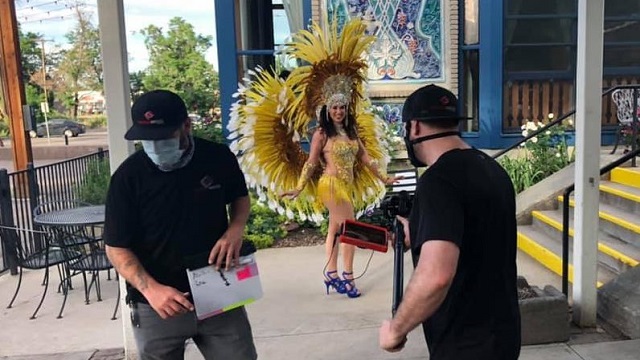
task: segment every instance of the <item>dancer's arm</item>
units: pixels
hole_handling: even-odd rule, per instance
[[[301,174],[295,189],[290,191],[283,192],[282,196],[294,198],[302,191],[310,179],[319,163],[324,144],[326,143],[326,133],[321,129],[317,129],[312,138],[309,158],[308,159],[303,166]]]

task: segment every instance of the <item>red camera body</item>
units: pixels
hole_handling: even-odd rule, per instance
[[[386,253],[388,248],[388,232],[386,228],[352,220],[346,220],[342,226],[342,231],[339,235],[339,241],[343,243],[349,244],[364,248]]]

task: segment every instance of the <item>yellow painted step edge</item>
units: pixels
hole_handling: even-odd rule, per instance
[[[603,219],[611,222],[619,226],[629,230],[638,234],[640,234],[640,225],[636,224],[630,222],[616,217],[608,213],[599,210],[599,217]],[[569,203],[571,207],[575,207],[575,203],[573,199],[569,199]],[[558,200],[561,204],[563,201],[563,195],[558,196]]]
[[[539,262],[548,269],[560,276],[562,276],[562,259],[551,251],[540,245],[522,233],[518,232],[517,239],[518,248]],[[568,281],[573,283],[573,266],[569,263],[568,270]],[[601,287],[604,284],[598,280],[596,284],[597,288]]]
[[[621,190],[610,187],[606,185],[600,185],[600,190],[604,192],[624,198],[632,201],[640,203],[640,196],[634,195]]]
[[[630,186],[636,187],[636,188],[640,187],[640,172],[623,168],[616,168],[611,171],[611,181],[614,182]]]
[[[599,251],[627,265],[631,267],[637,266],[640,262],[600,242],[599,241],[597,246]],[[560,231],[562,231],[562,224],[552,219],[537,211],[533,211],[531,215]],[[574,231],[571,227],[569,230],[569,235],[573,237],[574,235]]]

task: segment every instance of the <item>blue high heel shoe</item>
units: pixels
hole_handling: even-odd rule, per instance
[[[356,288],[353,277],[353,272],[343,272],[342,274],[343,280],[342,281],[344,289],[344,293],[346,293],[349,298],[356,298],[360,296],[361,296],[361,294],[357,288]],[[347,278],[348,276],[352,278]]]
[[[344,285],[342,280],[337,275],[337,271],[336,270],[332,271],[329,271],[325,273],[325,278],[324,283],[326,287],[326,291],[328,295],[330,287],[334,288],[336,292],[342,294],[346,293],[346,289]],[[331,276],[335,273],[336,277]]]

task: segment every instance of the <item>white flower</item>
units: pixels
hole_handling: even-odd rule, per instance
[[[573,120],[569,119],[568,122],[569,126],[573,126]]]
[[[526,124],[526,129],[529,130],[537,130],[537,127],[535,123],[531,121],[528,121]]]
[[[538,142],[538,138],[536,137],[534,137],[529,140],[534,143],[534,144]]]
[[[559,157],[560,159],[561,155],[560,153],[556,153],[555,155],[558,159]]]
[[[548,129],[545,133],[545,135],[551,135],[551,131],[549,130]]]
[[[522,132],[522,136],[525,137],[529,136],[528,135],[528,131],[527,130],[523,130]]]
[[[520,129],[521,127],[521,130],[525,130],[526,128],[526,124],[522,124],[524,125],[521,125]]]
[[[555,116],[554,113],[549,113],[548,116],[549,119],[555,118],[553,117]]]

